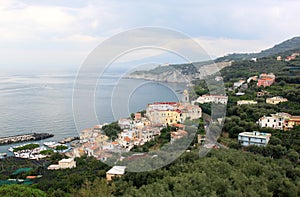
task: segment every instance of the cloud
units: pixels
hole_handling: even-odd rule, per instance
[[[18,54],[23,51],[32,57],[40,51],[45,51],[43,57],[47,60],[47,52],[55,54],[57,50],[63,49],[69,54],[57,56],[70,64],[81,64],[77,57],[73,59],[70,51],[74,51],[74,56],[78,57],[78,53],[87,54],[99,43],[117,33],[137,27],[148,26],[166,27],[183,32],[196,40],[208,51],[211,56],[218,56],[234,52],[250,52],[263,50],[291,37],[299,35],[300,29],[297,19],[300,2],[291,0],[278,0],[228,1],[205,0],[201,1],[176,2],[169,0],[157,1],[137,1],[133,0],[123,1],[102,1],[92,0],[67,2],[58,0],[45,0],[41,1],[27,0],[0,0],[0,50],[10,54]],[[22,56],[25,64],[44,64],[40,59],[29,60]],[[10,61],[12,65],[14,60],[4,56],[1,65]]]

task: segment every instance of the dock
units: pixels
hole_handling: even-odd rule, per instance
[[[18,143],[18,142],[35,141],[50,138],[54,136],[53,134],[47,133],[32,133],[28,134],[18,135],[6,137],[0,137],[0,145],[9,144]]]

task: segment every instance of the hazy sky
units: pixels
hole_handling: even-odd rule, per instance
[[[164,0],[158,1],[136,0],[71,0],[45,0],[41,1],[31,0],[0,0],[0,68],[4,70],[25,69],[38,69],[64,67],[78,67],[89,53],[103,40],[117,33],[137,27],[150,26],[166,27],[183,32],[197,41],[213,57],[235,52],[256,52],[269,47],[300,34],[299,16],[300,0],[253,0],[249,1],[221,0],[201,0],[179,1]]]

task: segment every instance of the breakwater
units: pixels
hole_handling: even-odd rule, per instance
[[[53,134],[45,133],[32,133],[28,134],[18,135],[6,137],[0,137],[0,145],[7,144],[11,144],[20,142],[31,141],[35,141],[44,139],[53,137],[54,136]]]
[[[63,140],[59,141],[59,143],[63,144],[72,142],[73,141],[78,140],[81,138],[78,136],[74,136],[76,137],[70,137],[66,138]]]

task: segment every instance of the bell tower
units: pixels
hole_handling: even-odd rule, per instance
[[[185,103],[189,103],[189,94],[186,88],[183,93],[182,102]]]

